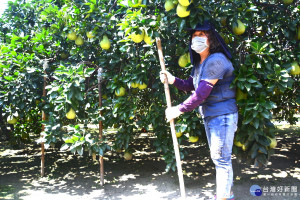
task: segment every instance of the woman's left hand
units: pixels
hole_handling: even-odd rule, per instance
[[[180,116],[183,112],[180,111],[177,106],[172,106],[174,107],[170,107],[165,110],[166,118],[167,118],[167,122],[171,121],[171,120]]]

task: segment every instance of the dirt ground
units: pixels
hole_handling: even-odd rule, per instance
[[[0,199],[11,199],[34,200],[38,199],[47,200],[59,199],[66,200],[77,200],[110,199],[115,200],[156,199],[180,199],[180,193],[177,172],[165,172],[165,163],[160,156],[150,149],[153,138],[142,135],[136,141],[135,151],[133,160],[127,162],[122,158],[122,154],[114,153],[105,156],[105,186],[99,186],[99,164],[93,162],[90,156],[75,156],[65,152],[61,152],[57,149],[47,149],[46,160],[45,177],[40,178],[40,154],[39,146],[33,146],[18,150],[11,150],[4,142],[0,143]],[[291,199],[300,199],[300,130],[299,125],[280,131],[277,136],[278,144],[276,148],[276,154],[272,156],[269,165],[265,168],[256,168],[250,164],[240,163],[233,157],[234,179],[234,191],[236,199],[246,200],[255,199],[270,199],[274,200]],[[187,142],[184,148],[188,148],[188,155],[183,161],[184,181],[188,200],[201,199],[206,199],[215,194],[215,169],[209,155],[207,147],[197,143],[192,145]],[[250,194],[251,185],[259,185],[263,191],[262,197],[255,197]]]

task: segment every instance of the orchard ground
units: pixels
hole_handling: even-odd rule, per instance
[[[112,153],[105,155],[105,186],[99,186],[99,164],[93,162],[91,156],[86,155],[81,157],[52,148],[47,150],[46,159],[45,178],[40,178],[40,151],[39,146],[29,146],[19,150],[12,150],[4,142],[0,142],[0,199],[13,199],[32,200],[39,199],[48,200],[59,199],[68,200],[91,199],[113,199],[117,200],[126,199],[130,200],[139,199],[180,199],[180,195],[178,179],[176,172],[165,173],[165,164],[161,157],[151,147],[154,136],[148,133],[142,133],[135,139],[133,159],[126,162],[122,157],[123,153]],[[300,194],[300,122],[293,126],[283,123],[277,123],[278,132],[277,137],[278,144],[267,168],[255,168],[252,164],[240,163],[233,156],[234,180],[234,191],[237,199],[245,200],[256,199],[300,199]],[[192,144],[186,141],[183,146],[188,149],[188,154],[183,161],[184,176],[187,199],[206,199],[215,193],[215,170],[206,145],[198,143]],[[258,185],[262,188],[267,187],[270,192],[264,192],[262,196],[258,197],[251,196],[250,191],[251,185]],[[277,190],[293,189],[297,188],[297,192],[289,192],[289,196]],[[276,189],[275,193],[271,196],[270,188]]]

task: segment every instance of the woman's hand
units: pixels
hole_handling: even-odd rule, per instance
[[[175,77],[167,71],[166,70],[162,70],[161,72],[160,70],[160,79],[162,83],[165,83],[166,81],[166,77],[167,75],[167,79],[169,84],[173,84],[175,81]]]
[[[167,122],[171,121],[171,120],[180,116],[183,112],[181,112],[177,106],[173,106],[175,107],[170,107],[165,110],[166,118],[167,118]]]

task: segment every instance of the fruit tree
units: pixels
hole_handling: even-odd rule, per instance
[[[263,166],[274,152],[275,136],[273,120],[285,120],[292,124],[297,120],[294,116],[300,104],[299,72],[300,54],[300,1],[269,0],[265,1],[235,0],[214,1],[186,0],[125,0],[18,0],[9,3],[9,7],[0,18],[0,107],[1,133],[15,145],[28,142],[44,142],[46,148],[52,145],[82,155],[85,151],[92,155],[103,155],[108,151],[124,151],[126,160],[132,159],[134,138],[143,130],[155,134],[156,138],[153,143],[158,153],[162,154],[167,164],[167,170],[175,168],[174,156],[169,126],[164,120],[165,101],[163,87],[158,78],[160,69],[157,51],[154,40],[158,35],[162,40],[163,51],[168,70],[179,78],[186,78],[192,71],[188,53],[189,35],[185,28],[193,27],[207,19],[212,20],[216,28],[231,49],[236,77],[232,86],[237,88],[237,101],[239,108],[239,127],[235,138],[234,153],[239,157]],[[205,132],[197,110],[185,114],[176,120],[176,130],[183,135],[177,138],[179,142],[205,142]],[[89,124],[97,124],[99,120],[103,121],[104,129],[114,128],[118,131],[112,135],[104,131],[104,135],[101,139],[87,128]],[[103,106],[99,108],[97,84],[97,67],[103,67]],[[174,106],[189,96],[170,86]],[[44,76],[47,80],[46,97],[42,97]],[[46,112],[46,119],[41,121],[41,111]],[[181,149],[181,155],[184,160],[185,150]],[[42,123],[45,127],[40,137]]]

